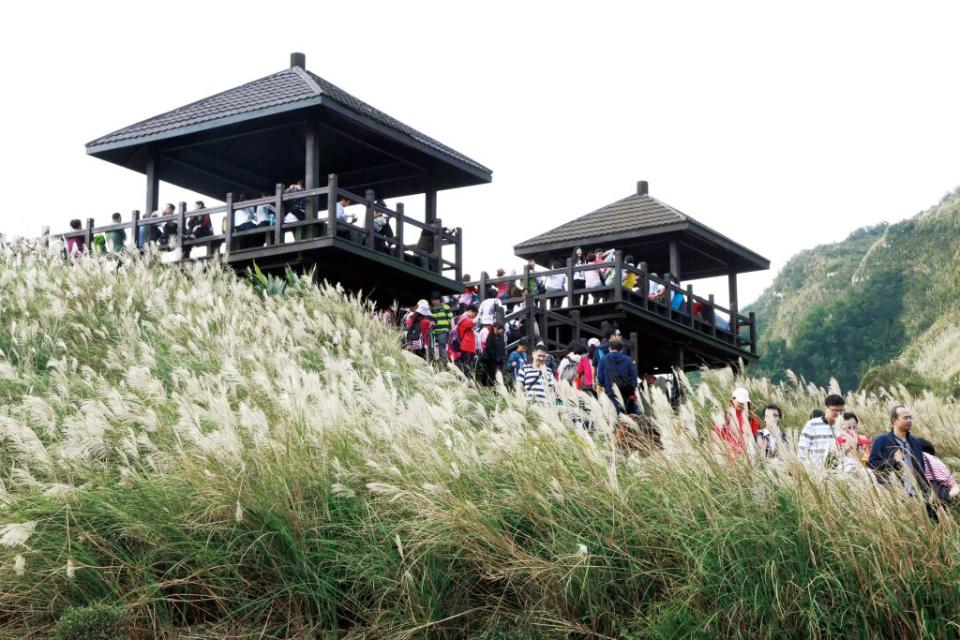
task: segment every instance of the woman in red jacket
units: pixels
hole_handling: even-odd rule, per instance
[[[477,313],[477,307],[474,305],[468,305],[456,328],[460,349],[460,354],[459,363],[465,375],[469,375],[475,363],[477,346],[476,341],[476,334],[474,330]]]

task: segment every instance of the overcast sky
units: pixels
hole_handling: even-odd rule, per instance
[[[84,155],[84,143],[115,129],[288,67],[290,51],[305,52],[308,69],[395,117],[493,169],[493,184],[440,193],[437,209],[446,226],[463,226],[467,271],[519,266],[511,245],[631,193],[638,179],[649,180],[651,194],[771,259],[771,271],[740,277],[741,303],[755,299],[789,257],[802,249],[841,239],[859,226],[901,219],[930,206],[960,182],[960,3],[750,2],[572,3],[542,2],[273,2],[21,3],[5,5],[0,33],[4,84],[0,171],[5,201],[2,226],[7,235],[37,235],[44,223],[61,232],[71,217],[93,217],[105,224],[111,211],[143,208],[144,176]],[[183,192],[164,184],[160,201],[187,199]]]

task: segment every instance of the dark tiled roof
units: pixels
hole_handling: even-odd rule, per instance
[[[567,241],[577,242],[591,238],[626,232],[648,233],[662,227],[672,227],[690,222],[689,217],[673,208],[647,195],[633,194],[624,198],[516,245],[515,249],[520,250],[530,247]]]
[[[295,103],[304,101],[304,107],[314,104],[321,97],[335,101],[347,109],[392,129],[427,147],[489,174],[486,167],[387,115],[310,72],[293,67],[134,124],[87,143],[88,149],[105,145],[128,142],[135,145],[139,139],[153,136],[172,137],[178,134],[178,130],[248,113],[255,117],[254,112],[285,106],[297,107]]]

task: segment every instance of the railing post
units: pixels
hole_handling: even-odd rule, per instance
[[[716,308],[714,294],[710,293],[708,298],[708,302],[710,323],[710,333],[712,337],[716,338]]]
[[[573,341],[580,341],[581,337],[580,310],[574,310],[570,312],[571,319],[573,322]]]
[[[328,196],[327,219],[327,235],[330,237],[336,237],[337,216],[337,206],[339,198],[338,189],[338,178],[336,174],[328,174]]]
[[[284,232],[283,227],[285,214],[284,212],[283,199],[284,185],[281,183],[277,183],[275,190],[275,235],[274,244],[279,245],[284,242]]]
[[[486,299],[487,289],[487,280],[489,276],[486,271],[481,271],[479,282],[479,298],[481,303]]]
[[[94,218],[87,218],[86,223],[84,235],[85,243],[85,251],[92,255],[93,253],[92,241],[93,237]]]
[[[404,244],[404,203],[397,203],[396,208],[396,217],[397,229],[395,235],[396,245],[395,249],[396,257],[401,260],[403,260],[405,251]]]
[[[688,284],[686,288],[686,295],[687,299],[686,301],[688,317],[688,323],[690,327],[694,327],[695,321],[693,310],[693,288],[692,284]]]
[[[523,275],[522,288],[525,292],[530,293],[531,297],[535,295],[537,291],[530,291],[530,271],[529,262],[524,265]]]
[[[456,279],[459,283],[462,277],[462,227],[456,227],[456,236],[455,247]]]
[[[621,249],[617,249],[615,252],[614,269],[614,302],[621,302],[623,299],[623,279],[622,275],[623,253]]]
[[[138,210],[132,210],[131,224],[133,245],[135,249],[141,249],[142,247],[139,241],[140,212],[139,210]]]
[[[751,354],[756,355],[757,353],[757,343],[756,336],[757,332],[756,321],[756,314],[752,310],[749,314],[750,330],[749,329],[750,341],[750,348]]]
[[[183,256],[183,243],[185,231],[185,215],[187,207],[187,203],[183,201],[179,202],[177,224],[177,245],[178,255],[177,259],[181,260]]]
[[[574,264],[572,256],[566,259],[567,272],[566,275],[568,293],[567,298],[567,304],[568,308],[572,308],[574,305],[574,286],[573,282],[574,278]]]
[[[371,250],[375,247],[374,227],[375,211],[374,213],[375,193],[374,189],[367,189],[365,193],[365,204],[366,208],[364,225],[367,232],[366,240],[366,244]]]
[[[234,216],[233,193],[227,193],[225,197],[225,204],[226,208],[225,217],[226,226],[225,233],[225,238],[224,259],[228,261],[232,247],[234,220]]]
[[[443,247],[443,228],[440,220],[436,220],[433,225],[434,231],[433,255],[434,267],[433,271],[440,274],[443,273],[442,251]]]
[[[646,262],[640,262],[638,265],[639,274],[638,279],[638,286],[643,307],[645,310],[649,308],[649,276],[648,267]]]

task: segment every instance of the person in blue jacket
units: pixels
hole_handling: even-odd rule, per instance
[[[876,474],[879,481],[884,484],[889,484],[892,476],[896,476],[910,495],[918,497],[927,493],[928,483],[924,471],[923,453],[920,441],[911,435],[913,418],[910,409],[902,405],[892,407],[890,414],[891,429],[888,433],[877,436],[873,441],[867,464]]]
[[[638,377],[636,364],[630,357],[623,353],[623,344],[621,340],[614,338],[609,341],[609,352],[602,362],[604,370],[603,385],[606,394],[615,405],[618,413],[637,414],[637,385]],[[619,390],[623,403],[619,402],[614,391],[615,388]]]

